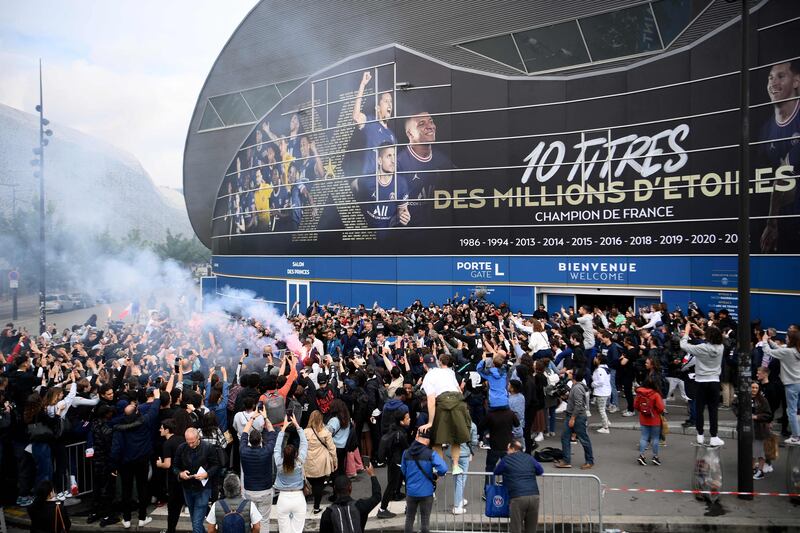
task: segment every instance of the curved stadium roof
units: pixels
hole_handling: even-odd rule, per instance
[[[567,79],[627,68],[668,50],[679,50],[738,16],[739,5],[721,0],[605,0],[600,8],[595,0],[565,0],[557,3],[546,0],[345,0],[279,2],[275,0],[263,0],[255,6],[231,36],[213,66],[200,93],[187,134],[184,158],[184,192],[189,216],[196,234],[207,246],[211,247],[211,219],[218,188],[232,157],[257,120],[308,76],[348,57],[395,43],[452,66],[501,77]]]

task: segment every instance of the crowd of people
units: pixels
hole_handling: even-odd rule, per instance
[[[92,511],[86,521],[106,526],[120,521],[129,529],[134,511],[140,527],[149,524],[151,503],[167,505],[169,533],[174,533],[183,507],[189,509],[194,533],[220,527],[234,508],[254,532],[268,533],[270,513],[276,515],[279,532],[302,532],[308,511],[320,515],[321,531],[363,530],[368,514],[378,505],[378,520],[396,516],[388,508],[390,501],[406,501],[405,531],[412,532],[418,514],[423,532],[428,531],[437,477],[454,476],[453,515],[465,514],[468,469],[502,474],[511,496],[511,531],[535,531],[539,492],[534,477],[543,470],[533,456],[543,440],[556,436],[557,413],[564,412],[558,468],[572,468],[571,443],[580,442],[584,452],[583,470],[596,463],[587,419],[594,403],[600,417],[599,434],[611,432],[607,413],[624,409],[623,416],[639,416],[641,434],[638,461],[658,466],[666,399],[676,394],[688,401],[686,426],[696,426],[698,445],[719,446],[718,415],[719,403],[737,408],[745,399],[734,397],[737,375],[736,324],[727,311],[704,314],[693,304],[686,315],[660,304],[638,311],[582,307],[549,312],[541,305],[530,318],[476,298],[425,306],[419,300],[403,310],[312,304],[306,310],[273,324],[237,314],[174,318],[167,307],[100,325],[94,315],[84,324],[35,336],[8,324],[0,336],[0,453],[3,475],[17,486],[17,504],[26,507],[42,531],[68,531],[69,517],[60,502],[79,493],[78,478],[67,459],[67,446],[83,441],[93,473]],[[771,421],[779,421],[789,444],[800,444],[797,403],[800,386],[800,331],[791,325],[785,339],[758,324],[753,327],[752,403],[755,426],[754,477],[760,479],[770,472]],[[371,476],[371,495],[358,501],[351,498],[352,480],[363,470]],[[478,446],[487,450],[485,464],[470,466]],[[386,466],[388,483],[382,489],[373,471]],[[327,485],[333,487],[326,508],[322,505]]]

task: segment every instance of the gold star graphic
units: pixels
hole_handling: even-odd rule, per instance
[[[336,166],[333,164],[331,159],[329,159],[326,165],[323,167],[325,171],[325,178],[333,178],[335,175]]]

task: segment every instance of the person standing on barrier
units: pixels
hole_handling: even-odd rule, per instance
[[[588,421],[586,415],[586,387],[583,382],[585,370],[581,367],[575,367],[572,372],[572,386],[569,393],[565,414],[565,423],[561,437],[562,448],[564,457],[561,461],[556,462],[555,466],[559,468],[571,468],[571,434],[574,430],[584,450],[585,462],[580,468],[584,470],[591,469],[594,465],[594,461],[591,442],[587,432]]]
[[[433,495],[436,489],[437,477],[445,475],[448,471],[446,463],[438,453],[430,449],[430,434],[428,429],[420,428],[415,441],[411,445],[403,454],[401,462],[401,470],[406,480],[406,515],[404,533],[413,533],[416,516],[418,509],[421,516],[421,533],[430,533],[429,525],[433,502]]]
[[[478,445],[478,432],[476,424],[471,423],[471,438],[469,443],[462,443],[460,452],[459,465],[462,469],[463,473],[455,476],[454,502],[453,515],[465,514],[468,500],[463,497],[467,479],[467,473],[469,469],[469,465],[474,457],[474,451]]]
[[[540,476],[544,473],[543,466],[532,456],[522,452],[522,442],[513,439],[508,445],[506,456],[501,459],[494,469],[494,475],[503,475],[503,484],[508,490],[510,501],[510,533],[535,533],[538,523],[539,499],[539,490],[536,476]]]
[[[720,397],[720,379],[722,360],[724,349],[722,333],[716,326],[709,326],[705,332],[705,342],[698,344],[693,344],[689,342],[693,326],[691,322],[686,325],[680,344],[681,349],[695,357],[687,366],[693,364],[695,368],[695,378],[696,386],[695,399],[696,403],[695,414],[696,439],[698,444],[704,445],[704,409],[708,405],[711,438],[709,442],[709,446],[722,446],[725,442],[717,436],[718,430],[718,409]],[[694,332],[700,335],[704,334],[701,329],[695,327]]]
[[[439,358],[440,368],[430,368],[423,379],[422,387],[427,397],[427,402],[429,422],[420,427],[420,430],[432,430],[431,438],[440,459],[443,444],[449,444],[451,448],[453,471],[453,475],[462,473],[458,463],[460,452],[460,444],[470,440],[470,416],[454,371],[451,367],[451,356],[443,353]]]

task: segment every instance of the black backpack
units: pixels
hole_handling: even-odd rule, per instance
[[[546,447],[534,452],[534,458],[541,463],[542,462],[551,462],[558,461],[563,459],[563,452],[561,449],[549,447]]]
[[[344,505],[335,503],[330,507],[331,511],[331,519],[333,523],[333,531],[337,533],[362,533],[360,513],[353,500]]]
[[[350,432],[347,440],[345,446],[345,452],[351,452],[355,451],[358,447],[360,443],[360,434],[356,430],[353,420],[351,418],[350,425]]]
[[[248,507],[250,504],[250,500],[243,500],[235,510],[231,510],[227,503],[221,498],[218,502],[222,510],[225,513],[219,528],[219,533],[246,533],[246,521],[244,517],[244,513],[249,511]]]

